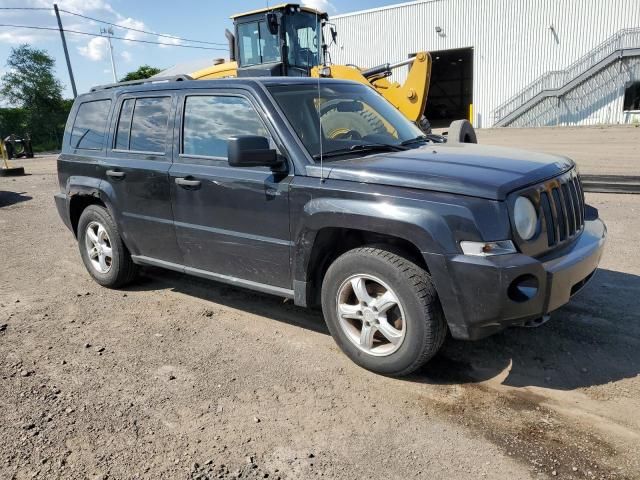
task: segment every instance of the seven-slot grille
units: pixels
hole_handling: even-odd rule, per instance
[[[572,171],[568,175],[564,175],[546,183],[540,193],[540,204],[541,220],[546,228],[546,233],[548,246],[552,247],[580,233],[584,225],[584,195],[579,177]]]

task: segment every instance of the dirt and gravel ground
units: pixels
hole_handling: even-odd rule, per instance
[[[402,380],[380,377],[358,368],[340,353],[327,332],[319,313],[301,309],[276,298],[149,268],[135,285],[120,292],[101,288],[86,274],[73,238],[58,218],[51,198],[57,187],[54,157],[21,162],[31,175],[14,179],[0,178],[0,478],[255,478],[286,479],[527,478],[640,478],[640,256],[640,196],[586,194],[609,224],[609,244],[599,273],[571,304],[557,311],[550,322],[535,330],[513,329],[476,343],[449,341],[442,353],[421,372]]]

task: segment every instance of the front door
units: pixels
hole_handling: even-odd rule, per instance
[[[104,163],[104,174],[105,188],[110,189],[114,208],[118,215],[124,240],[133,255],[148,257],[181,264],[182,259],[177,243],[173,223],[168,173],[171,163],[173,140],[173,121],[177,98],[170,92],[163,91],[155,94],[122,97],[116,106],[113,134],[109,140],[110,149]]]
[[[229,166],[227,159],[227,138],[236,135],[258,135],[268,137],[273,145],[273,138],[257,106],[247,96],[231,93],[217,94],[185,93],[180,100],[178,114],[182,120],[181,136],[174,146],[174,161],[170,170],[170,182],[177,239],[184,258],[184,264],[192,269],[283,288],[291,289],[289,217],[289,186],[292,176],[287,173],[276,173],[265,167],[239,168]]]

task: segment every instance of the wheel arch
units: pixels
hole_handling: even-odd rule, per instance
[[[77,231],[78,223],[83,211],[90,205],[97,205],[105,207],[114,220],[120,230],[120,223],[112,202],[112,195],[109,195],[110,186],[98,179],[86,177],[71,177],[67,185],[67,189],[69,201],[69,217],[73,233],[77,237]],[[108,189],[105,191],[105,184]]]
[[[348,251],[361,247],[374,247],[390,251],[411,261],[428,271],[428,267],[418,247],[409,240],[393,235],[354,228],[338,227],[325,227],[317,232],[313,246],[310,251],[305,276],[305,281],[309,290],[307,296],[309,305],[319,305],[320,299],[320,291],[323,279],[330,265],[340,256]]]
[[[429,271],[423,252],[441,252],[443,248],[432,234],[432,228],[442,229],[442,219],[431,215],[425,209],[395,207],[382,209],[374,204],[354,200],[316,199],[308,204],[294,243],[293,270],[295,302],[300,305],[318,305],[320,286],[325,273],[331,263],[342,254],[351,249],[366,246],[375,246],[386,249],[404,257]],[[341,208],[341,202],[349,202],[348,207]]]

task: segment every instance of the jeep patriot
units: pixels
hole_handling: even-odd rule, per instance
[[[269,77],[190,81],[168,81],[98,87],[74,100],[57,165],[60,189],[54,199],[63,222],[76,236],[82,260],[91,276],[104,287],[117,288],[133,281],[140,265],[157,266],[291,299],[301,307],[321,307],[329,329],[339,347],[358,365],[384,375],[407,375],[428,361],[441,348],[447,332],[457,339],[480,339],[510,326],[542,323],[550,312],[564,305],[594,274],[604,248],[606,228],[594,208],[585,205],[579,174],[573,161],[565,157],[471,144],[445,143],[425,134],[370,87],[343,80]]]

